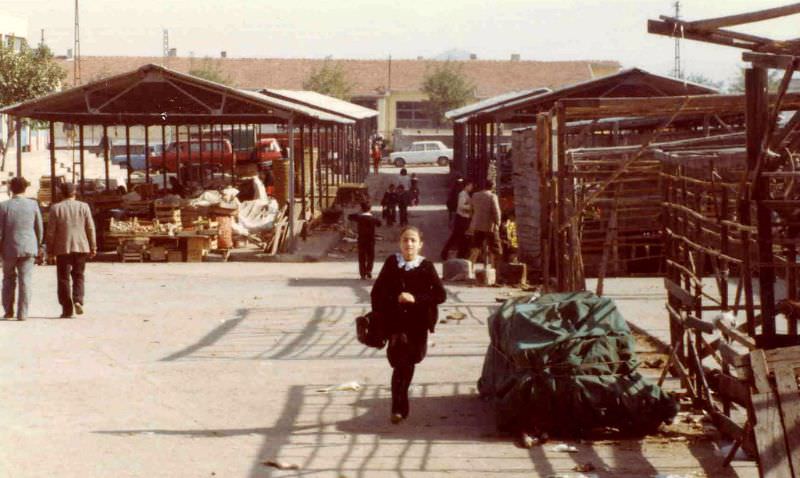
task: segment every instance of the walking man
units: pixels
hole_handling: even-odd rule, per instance
[[[24,320],[28,315],[31,293],[31,279],[34,262],[40,260],[43,252],[41,247],[44,239],[42,217],[37,202],[23,196],[29,183],[22,177],[15,177],[10,180],[11,199],[0,203],[0,243],[2,247],[3,275],[2,300],[5,313],[3,318],[10,319],[14,317],[14,305],[18,278],[19,288],[16,314],[17,320]]]
[[[473,243],[470,255],[470,261],[475,262],[483,249],[488,243],[488,250],[485,259],[486,263],[494,264],[494,258],[499,257],[502,253],[499,234],[499,228],[501,221],[501,212],[497,195],[492,191],[493,185],[492,181],[487,180],[486,185],[471,197],[473,214],[470,228],[473,232]]]
[[[467,231],[469,228],[473,212],[472,210],[470,194],[473,189],[473,182],[465,182],[463,189],[458,193],[458,197],[454,224],[450,235],[441,253],[442,262],[448,260],[449,256],[449,250],[454,247],[457,248],[457,257],[462,258],[467,255],[468,246],[466,236]]]
[[[58,297],[62,310],[61,318],[72,318],[74,312],[80,315],[84,310],[84,274],[86,261],[95,256],[97,250],[94,224],[89,205],[76,199],[76,189],[74,184],[66,183],[61,187],[64,199],[52,207],[49,214],[47,234],[50,253],[56,255]]]
[[[349,214],[348,219],[357,223],[358,233],[357,245],[358,249],[359,271],[361,279],[371,279],[375,253],[375,228],[381,225],[381,221],[371,214],[371,208],[368,202],[365,201],[361,203],[361,213]]]

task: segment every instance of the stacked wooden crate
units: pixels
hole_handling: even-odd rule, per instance
[[[169,223],[175,224],[179,226],[182,225],[182,213],[180,208],[170,205],[166,205],[154,204],[153,208],[154,212],[154,218],[163,224]]]
[[[144,257],[144,253],[147,248],[149,241],[149,239],[145,237],[134,237],[123,241],[118,248],[118,253],[122,262],[143,262]]]

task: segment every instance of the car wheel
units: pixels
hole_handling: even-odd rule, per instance
[[[394,161],[394,165],[397,167],[403,167],[405,164],[405,160],[402,158],[396,158]]]
[[[439,157],[437,160],[437,164],[440,166],[447,166],[449,163],[449,159],[446,157]]]

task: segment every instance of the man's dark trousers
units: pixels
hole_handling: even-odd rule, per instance
[[[361,277],[371,277],[373,268],[375,252],[374,253],[375,245],[374,237],[369,240],[358,240],[358,249],[359,271]]]
[[[70,253],[57,256],[57,289],[59,302],[62,307],[62,312],[67,315],[72,315],[73,311],[73,306],[75,302],[84,304],[84,272],[88,254],[84,253]]]

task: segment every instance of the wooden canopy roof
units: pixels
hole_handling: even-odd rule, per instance
[[[557,101],[569,98],[660,97],[669,97],[691,95],[705,95],[716,93],[715,89],[705,86],[652,73],[636,68],[632,68],[601,78],[557,89],[551,92],[524,97],[514,101],[505,101],[499,104],[489,104],[484,108],[473,110],[463,116],[455,118],[455,122],[482,121],[495,121],[507,123],[531,123],[539,112],[551,109]]]
[[[19,117],[78,124],[138,125],[188,124],[267,123],[284,124],[291,118],[297,123],[354,124],[352,119],[284,98],[271,97],[255,92],[238,89],[178,72],[157,65],[149,64],[132,71],[6,107],[0,112]]]

